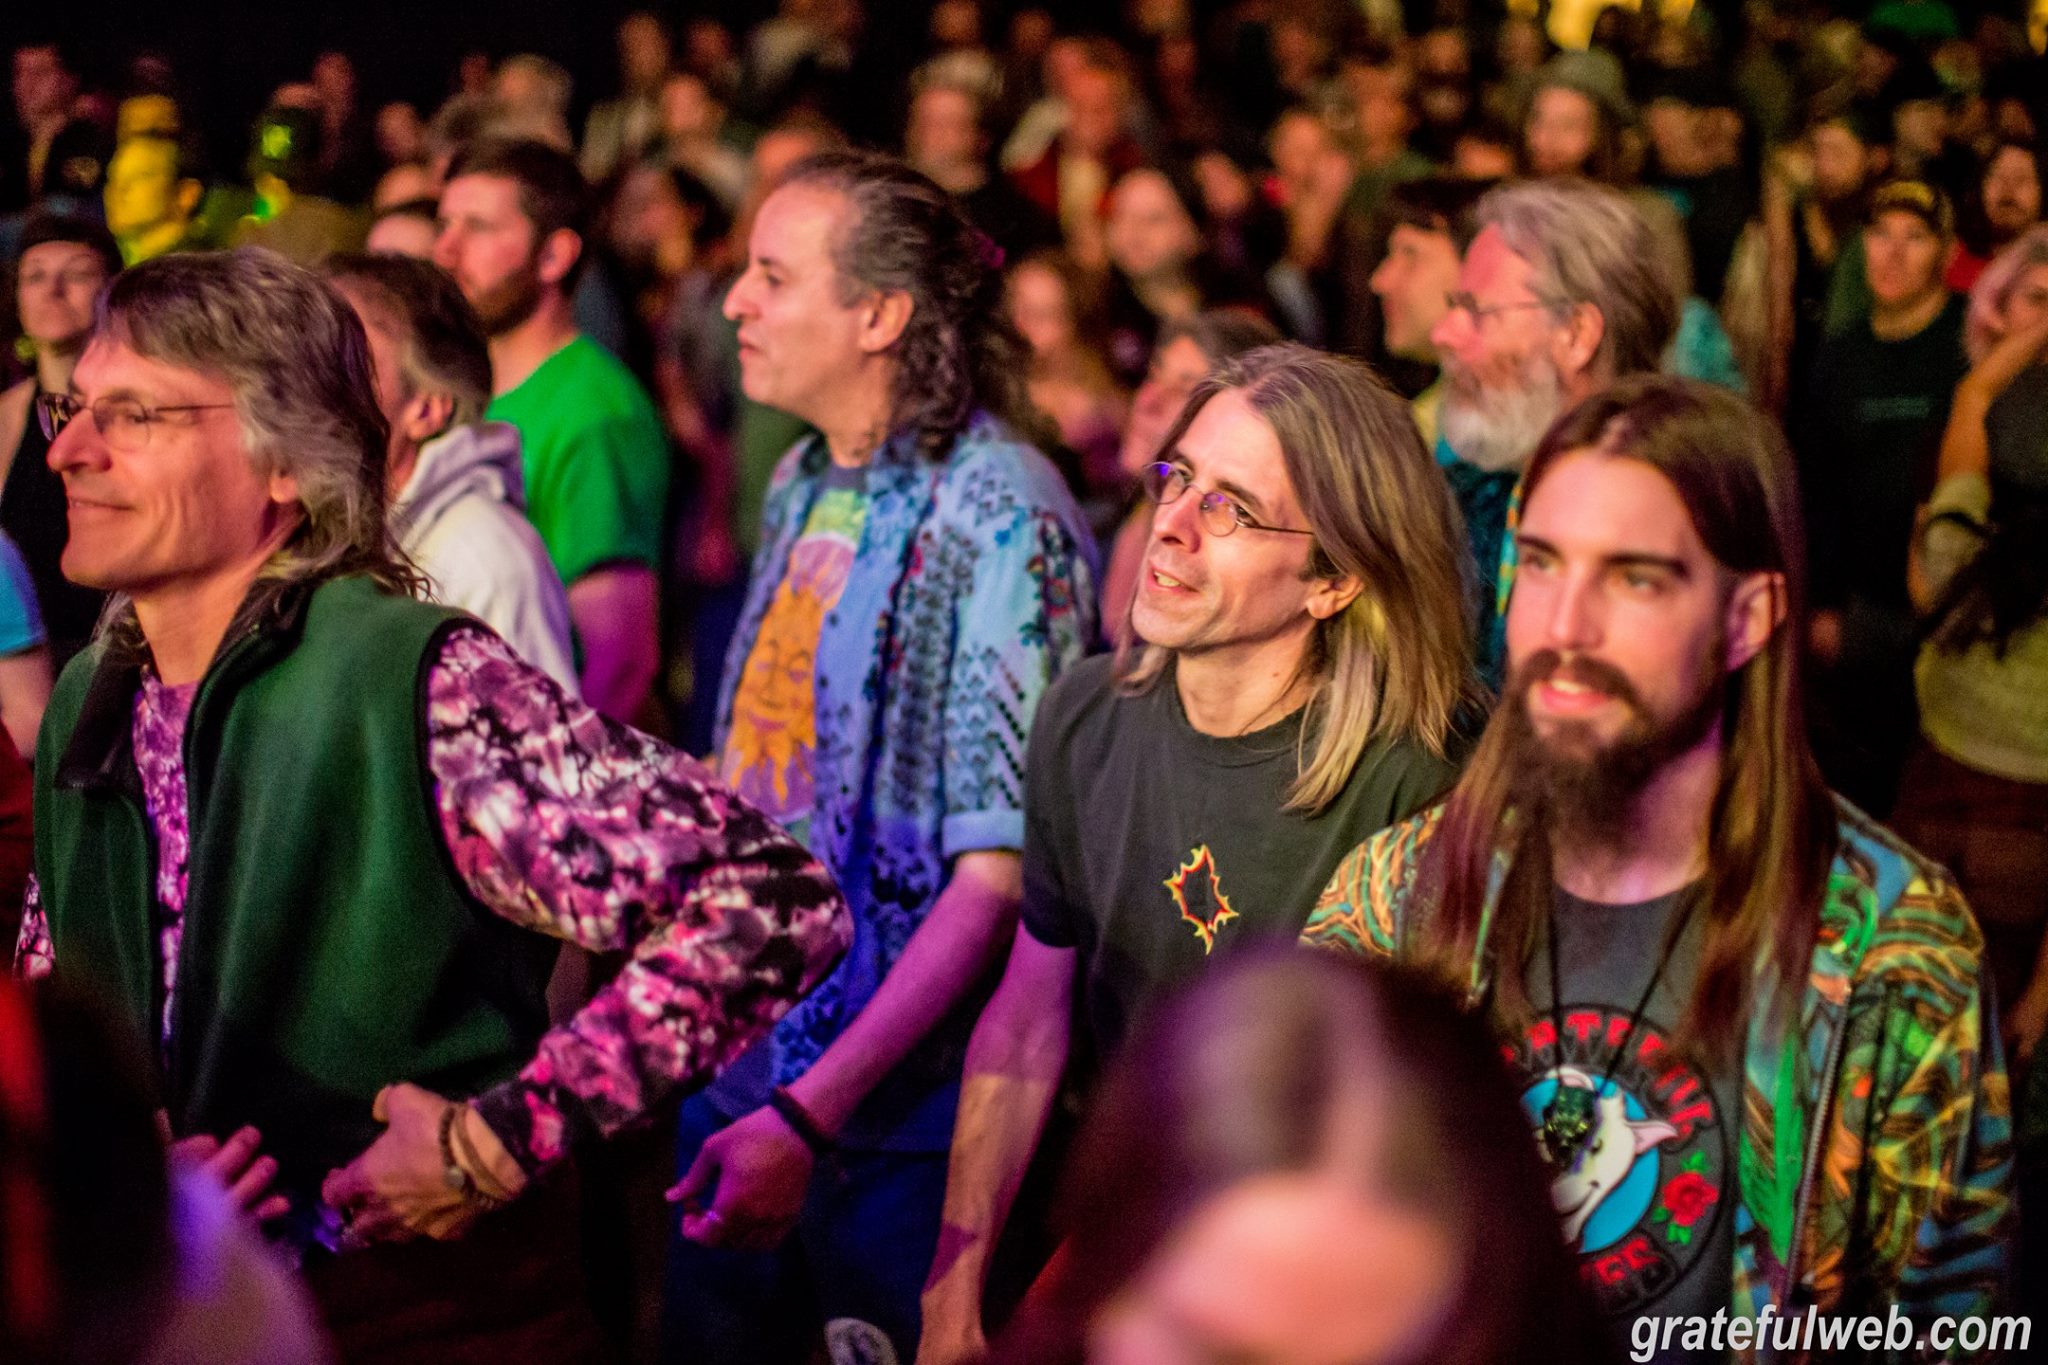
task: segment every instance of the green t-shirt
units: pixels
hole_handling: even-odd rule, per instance
[[[658,569],[670,467],[667,438],[651,400],[623,364],[581,334],[542,363],[523,383],[489,403],[488,418],[513,424],[521,434],[527,512],[565,585],[606,564],[627,562]]]

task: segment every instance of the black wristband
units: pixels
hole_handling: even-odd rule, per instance
[[[778,1086],[769,1095],[768,1104],[785,1122],[815,1155],[824,1156],[833,1149],[833,1141],[800,1102],[784,1087]]]

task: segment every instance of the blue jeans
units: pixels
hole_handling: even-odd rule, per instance
[[[777,1250],[760,1254],[707,1248],[672,1234],[664,1297],[661,1359],[674,1365],[801,1365],[810,1360],[827,1321],[850,1316],[872,1324],[888,1335],[904,1365],[914,1359],[920,1328],[919,1297],[937,1244],[948,1154],[838,1151],[818,1160],[796,1228]],[[704,1141],[728,1122],[700,1095],[685,1103],[679,1114],[677,1174],[688,1171]]]

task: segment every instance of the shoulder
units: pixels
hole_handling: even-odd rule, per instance
[[[950,518],[973,524],[1023,520],[1048,515],[1071,529],[1080,529],[1082,522],[1078,507],[1060,474],[1047,457],[1006,424],[984,412],[977,412],[956,440],[939,483],[939,506]]]
[[[1442,806],[1438,806],[1373,834],[1344,857],[1321,894],[1303,932],[1302,941],[1314,946],[1391,955],[1400,938],[1406,895],[1423,850],[1441,818]]]
[[[1371,816],[1373,808],[1385,808],[1387,814],[1378,823],[1389,825],[1414,815],[1424,805],[1435,801],[1455,782],[1460,768],[1455,762],[1430,750],[1423,742],[1408,735],[1384,737],[1368,745],[1361,754],[1344,793],[1344,802],[1362,798],[1369,808],[1360,814]]]
[[[1113,655],[1097,654],[1080,660],[1062,672],[1046,691],[1033,721],[1033,735],[1059,750],[1070,746],[1077,735],[1102,730],[1104,740],[1115,733],[1114,719],[1127,704],[1143,700],[1124,696],[1117,691]]]
[[[623,362],[590,337],[579,335],[560,350],[535,377],[545,376],[544,390],[533,397],[550,405],[573,394],[574,403],[568,406],[589,425],[598,426],[626,420],[655,422],[659,420],[652,403],[640,381]]]
[[[1949,1012],[1960,1009],[1981,990],[1984,938],[1953,876],[1848,802],[1837,798],[1839,843],[1829,878],[1820,932],[1850,963],[1855,982],[1882,982],[1886,992],[1921,997]]]

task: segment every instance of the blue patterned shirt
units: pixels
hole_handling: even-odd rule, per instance
[[[1021,849],[1023,774],[1028,729],[1045,688],[1096,640],[1096,550],[1082,515],[1051,463],[988,413],[977,413],[942,463],[921,459],[909,434],[893,437],[870,461],[858,548],[838,600],[824,617],[814,658],[815,789],[807,842],[839,882],[855,918],[856,941],[834,973],[780,1023],[765,1053],[748,1058],[713,1089],[713,1103],[732,1114],[765,1100],[766,1088],[800,1076],[867,1004],[946,884],[950,860],[966,852]],[[982,1000],[967,999],[886,1078],[846,1125],[840,1141],[855,1148],[937,1152],[948,1145],[967,1036]],[[726,746],[739,679],[831,464],[822,438],[810,435],[783,457],[766,497],[761,545],[721,686],[717,747]]]

